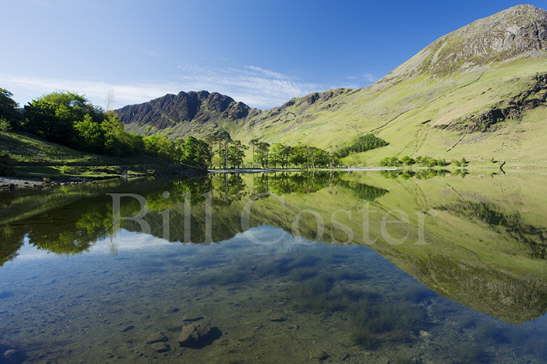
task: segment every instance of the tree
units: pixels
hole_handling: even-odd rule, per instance
[[[24,127],[27,131],[45,138],[48,140],[62,144],[69,144],[75,140],[74,124],[79,121],[83,121],[86,116],[94,122],[101,122],[104,117],[101,109],[94,106],[83,96],[74,93],[66,92],[61,92],[57,93],[52,93],[34,100],[25,106],[25,116]]]
[[[291,147],[284,145],[280,143],[276,143],[271,146],[269,155],[270,159],[270,163],[277,167],[277,165],[281,165],[282,168],[284,168],[288,165],[289,159],[291,152]]]
[[[268,143],[264,142],[258,142],[255,144],[254,157],[254,162],[259,164],[262,168],[267,168],[268,166],[269,154],[270,145]]]
[[[17,126],[20,118],[20,114],[17,109],[18,105],[12,98],[13,94],[7,90],[0,88],[0,120],[1,120],[10,125],[5,129],[10,129]]]
[[[105,153],[120,156],[127,156],[145,151],[145,146],[142,137],[125,132],[123,124],[114,112],[106,112],[104,115],[105,119],[101,122],[100,126],[104,135],[104,145],[103,149]]]
[[[149,136],[143,138],[144,149],[147,154],[154,155],[160,157],[164,159],[172,160],[176,160],[177,156],[176,143],[163,135],[156,134]]]
[[[243,145],[240,141],[234,141],[228,145],[227,155],[227,159],[230,164],[232,168],[239,168],[243,162],[244,157],[247,146]]]
[[[208,168],[211,163],[212,155],[211,149],[206,142],[191,136],[189,137],[178,141],[179,154],[178,161],[179,163],[196,168],[204,169]]]
[[[74,123],[74,129],[75,133],[74,138],[74,144],[81,146],[81,149],[92,152],[101,153],[105,148],[105,129],[102,124],[93,121],[90,115],[85,115],[83,120]]]
[[[295,166],[299,166],[307,164],[309,161],[309,149],[307,146],[301,145],[296,145],[298,146],[292,148],[290,154],[288,158],[288,163],[291,165]]]
[[[409,166],[415,164],[416,162],[412,157],[408,156],[405,156],[401,158],[401,162],[406,165]]]

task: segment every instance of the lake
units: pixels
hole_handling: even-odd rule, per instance
[[[226,174],[176,180],[144,179],[57,187],[46,191],[0,192],[0,363],[107,363],[111,362],[260,363],[547,363],[547,175],[518,172],[501,175],[420,170],[416,172],[331,172]]]

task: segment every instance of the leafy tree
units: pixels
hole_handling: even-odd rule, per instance
[[[211,150],[208,144],[204,141],[203,141],[191,136],[187,138],[179,141],[180,144],[178,145],[179,151],[179,157],[178,161],[182,164],[202,169],[206,169],[211,164],[212,154]]]
[[[228,145],[227,155],[227,159],[230,164],[233,168],[240,168],[244,158],[247,147],[239,141],[234,141]]]
[[[176,159],[176,147],[175,142],[171,140],[165,136],[156,134],[149,136],[143,138],[144,148],[146,153],[160,157],[164,159],[170,159],[172,160]]]
[[[25,115],[24,128],[30,132],[43,137],[48,140],[62,144],[68,144],[73,141],[75,136],[74,125],[76,122],[83,121],[86,115],[94,122],[98,122],[102,121],[103,115],[102,111],[93,105],[83,96],[74,93],[66,92],[58,92],[49,94],[38,99],[34,100],[25,106]]]
[[[390,167],[397,167],[401,165],[403,163],[396,157],[386,157],[381,161],[381,165],[383,166]]]
[[[0,118],[0,132],[4,132],[8,131],[12,128],[11,124],[8,120],[4,118]]]
[[[0,120],[3,120],[3,124],[8,124],[10,125],[4,128],[7,130],[16,127],[18,123],[20,118],[20,114],[17,109],[18,105],[12,98],[13,94],[7,90],[0,88]]]
[[[125,132],[123,124],[119,119],[116,114],[109,112],[105,113],[105,114],[105,120],[101,122],[100,126],[104,134],[104,151],[108,154],[119,156],[128,156],[137,153],[142,153],[145,149],[143,137]]]
[[[288,162],[290,165],[299,166],[307,165],[311,156],[310,157],[310,152],[309,147],[302,145],[298,145],[290,149],[290,154],[288,157]]]
[[[269,155],[270,159],[269,163],[276,167],[279,165],[284,168],[288,165],[289,161],[289,156],[291,155],[292,149],[290,146],[287,146],[280,143],[276,143],[271,146]]]
[[[74,144],[81,146],[81,149],[92,152],[102,152],[105,147],[105,129],[102,124],[93,121],[90,115],[85,115],[83,120],[73,124],[75,134],[74,137]]]
[[[269,154],[270,145],[268,143],[264,142],[257,142],[255,145],[253,159],[254,157],[254,162],[259,164],[262,168],[267,168],[268,166]]]
[[[401,160],[402,163],[408,166],[415,164],[416,162],[412,157],[408,156],[404,156]]]

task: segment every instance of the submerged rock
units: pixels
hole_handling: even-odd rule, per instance
[[[287,321],[287,318],[283,316],[277,316],[270,318],[270,321],[273,322],[283,322]]]
[[[6,349],[0,357],[0,363],[13,364],[17,364],[22,363],[24,362],[26,358],[25,354],[21,351],[16,350],[12,348]],[[0,345],[1,348],[3,346],[1,345]],[[1,350],[0,353],[2,352]]]
[[[146,340],[146,344],[153,344],[161,342],[166,342],[168,341],[168,337],[163,333],[161,332],[157,332],[148,336]]]
[[[203,320],[205,318],[202,316],[198,316],[194,317],[184,317],[183,319],[183,323],[185,323],[185,324],[194,322]]]
[[[166,342],[156,342],[152,344],[151,343],[150,348],[153,350],[159,353],[162,353],[170,351],[171,348],[170,347]]]
[[[320,361],[324,361],[330,358],[330,356],[327,352],[323,351],[320,352],[315,354],[311,356],[311,359],[314,359]]]
[[[222,335],[221,331],[217,327],[212,327],[209,323],[205,322],[197,322],[183,326],[181,332],[179,336],[178,341],[181,346],[197,348],[201,348],[211,344]]]

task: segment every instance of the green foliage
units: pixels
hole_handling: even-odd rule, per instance
[[[390,167],[397,167],[401,165],[403,163],[396,157],[386,157],[381,161],[381,165],[383,166]]]
[[[7,90],[0,88],[0,130],[3,131],[16,127],[18,123],[20,118],[20,114],[17,109],[17,104],[12,98],[13,94]],[[4,124],[3,129],[1,124]],[[8,124],[6,128],[5,124]]]
[[[403,170],[392,170],[382,171],[381,174],[386,178],[394,179],[397,178],[401,178],[407,180],[413,178],[424,180],[436,177],[441,177],[451,173],[449,170],[443,169],[437,169],[430,168],[426,169],[415,171],[407,169]]]
[[[70,171],[70,167],[66,165],[63,165],[59,167],[59,170],[61,174],[65,175],[69,173]]]
[[[450,163],[444,159],[437,159],[427,156],[417,156],[415,159],[409,156],[405,156],[400,159],[396,157],[387,157],[382,160],[381,163],[382,166],[391,167],[399,167],[404,165],[408,166],[417,165],[427,167],[441,167],[450,165]]]
[[[270,146],[268,143],[264,142],[254,142],[253,144],[252,142],[253,148],[253,160],[254,162],[259,164],[262,168],[266,168],[268,167]]]
[[[11,129],[11,125],[9,121],[7,119],[3,118],[0,117],[0,131],[3,132],[9,131]]]
[[[298,167],[315,168],[327,167],[338,164],[338,159],[333,155],[326,151],[316,147],[300,144],[294,147],[284,145],[279,143],[277,144],[273,144],[269,152],[269,163],[275,167],[280,166],[283,168],[290,166]]]
[[[172,140],[164,136],[156,135],[144,138],[137,135],[128,133],[124,130],[124,126],[115,113],[111,112],[105,112],[92,104],[83,96],[68,92],[49,94],[33,101],[25,106],[25,119],[23,123],[23,129],[28,132],[39,136],[49,141],[69,146],[77,150],[120,157],[132,157],[136,155],[147,154],[165,159],[188,167],[204,169],[211,163],[211,153],[208,144],[195,138]]]
[[[194,137],[182,138],[173,140],[163,135],[153,135],[142,138],[144,151],[148,154],[156,156],[161,158],[190,168],[207,169],[211,162],[212,154],[209,145],[205,142]]]
[[[389,192],[388,190],[381,188],[361,183],[351,181],[347,181],[339,179],[336,184],[341,186],[350,190],[354,193],[356,197],[360,199],[369,201],[373,201]]]
[[[75,134],[74,138],[75,140],[75,144],[80,145],[82,148],[81,149],[91,152],[97,152],[101,151],[104,147],[105,143],[105,139],[104,130],[101,126],[101,124],[93,121],[90,115],[85,115],[83,120],[75,122],[73,126]]]
[[[244,158],[247,147],[243,145],[240,141],[234,141],[228,145],[227,155],[226,156],[227,160],[232,167],[233,168],[240,168]]]
[[[409,156],[403,156],[405,157],[401,158],[401,162],[405,165],[409,166],[414,164],[416,163],[415,159]]]
[[[79,121],[90,120],[97,122],[102,121],[103,115],[102,111],[93,105],[83,96],[74,93],[66,92],[60,92],[56,93],[52,93],[34,100],[25,106],[25,119],[23,125],[24,130],[42,137],[47,140],[66,145],[73,141],[76,134],[74,128],[74,124]]]
[[[207,143],[191,136],[185,139],[177,139],[177,150],[178,154],[177,158],[177,162],[192,167],[206,170],[211,163],[212,155],[211,149]]]
[[[373,134],[370,133],[359,137],[353,141],[351,145],[342,148],[336,152],[337,157],[342,158],[347,156],[352,153],[356,153],[363,152],[374,149],[389,145],[389,143]]]
[[[466,160],[465,157],[462,157],[462,159],[458,161],[459,160],[452,162],[457,166],[455,167],[463,168],[467,167],[469,165],[469,161]]]
[[[291,147],[285,145],[280,143],[276,143],[271,146],[270,150],[269,163],[274,167],[280,166],[283,168],[287,167],[289,161],[289,157],[291,153]]]

